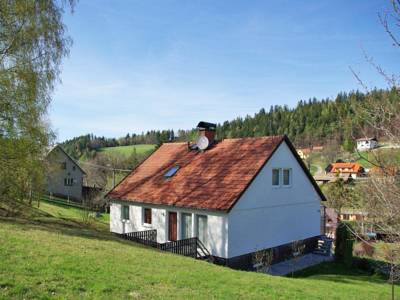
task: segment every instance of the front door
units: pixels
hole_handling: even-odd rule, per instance
[[[177,239],[177,213],[175,212],[169,212],[169,214],[168,221],[169,219],[168,228],[169,232],[168,233],[168,240],[171,241],[176,241]]]

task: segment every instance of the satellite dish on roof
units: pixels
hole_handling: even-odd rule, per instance
[[[200,136],[197,140],[196,143],[197,147],[201,150],[205,150],[209,146],[209,142],[208,138],[204,136]]]

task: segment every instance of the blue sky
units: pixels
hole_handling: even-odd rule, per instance
[[[149,129],[192,128],[201,120],[220,122],[256,112],[261,108],[277,104],[286,104],[292,107],[301,99],[334,97],[339,91],[348,91],[361,88],[350,71],[349,66],[357,70],[369,86],[385,87],[385,83],[366,62],[363,55],[363,49],[391,73],[399,69],[398,51],[392,45],[379,23],[377,13],[386,9],[387,1],[243,1],[94,1],[84,0],[77,4],[74,14],[65,16],[65,22],[74,41],[69,58],[64,59],[61,77],[62,83],[57,85],[49,113],[51,123],[58,136],[59,141],[86,133],[116,137]]]

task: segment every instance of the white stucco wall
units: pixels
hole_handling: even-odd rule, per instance
[[[163,207],[151,205],[143,205],[126,201],[127,202],[117,201],[112,201],[110,205],[110,232],[121,233],[157,229],[157,241],[161,243],[166,242],[168,237],[168,211],[177,212],[177,235],[179,240],[181,236],[181,213],[188,213],[192,214],[192,234],[195,236],[196,230],[195,214],[207,215],[207,233],[208,237],[206,245],[205,245],[212,255],[226,258],[228,246],[228,223],[227,214],[210,211],[194,210],[172,207]],[[152,208],[152,224],[148,225],[143,223],[143,207]],[[122,205],[129,205],[129,213],[130,219],[124,222],[121,217]]]
[[[228,216],[229,237],[228,242],[228,258],[253,252],[257,250],[278,246],[286,243],[319,235],[320,231],[320,198],[286,143],[282,143],[243,195],[230,212]],[[292,183],[290,187],[272,187],[272,168],[292,168]]]
[[[376,148],[378,144],[377,141],[373,140],[365,141],[367,140],[363,140],[361,141],[357,141],[357,149],[361,151],[366,150],[368,150]]]
[[[84,173],[76,165],[63,151],[56,147],[49,155],[47,158],[48,165],[47,184],[47,189],[48,193],[57,194],[62,195],[66,197],[70,197],[78,200],[82,200],[82,185]],[[71,186],[67,186],[63,183],[65,178],[73,178],[73,183]],[[66,169],[61,169],[61,163],[66,162]]]

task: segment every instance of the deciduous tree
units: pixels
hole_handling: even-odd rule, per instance
[[[65,8],[72,9],[74,5],[73,0],[67,1],[45,0],[40,1],[28,0],[16,1],[18,0],[0,1],[0,166],[0,200],[17,200],[30,199],[39,194],[43,186],[44,176],[44,169],[42,161],[49,143],[53,136],[46,119],[47,108],[51,100],[51,93],[59,76],[61,60],[67,53],[72,40],[66,35],[66,28],[61,19]]]

